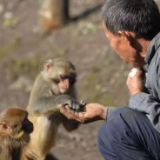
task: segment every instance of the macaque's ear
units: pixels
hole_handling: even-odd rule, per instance
[[[50,72],[53,64],[53,61],[50,59],[46,61],[44,67],[44,68],[46,72]]]
[[[11,130],[11,127],[5,122],[0,122],[0,130],[2,131],[6,131],[4,132],[8,131],[7,132]]]

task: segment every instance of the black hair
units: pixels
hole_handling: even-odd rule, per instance
[[[157,33],[160,32],[160,15],[158,7],[156,3],[152,0],[107,0],[105,4],[102,9],[102,18],[104,21],[108,30],[112,33],[116,35],[118,35],[118,31],[120,30],[131,31],[135,33],[138,38],[143,38],[147,40],[152,40]]]

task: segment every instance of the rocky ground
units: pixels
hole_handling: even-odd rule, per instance
[[[125,82],[128,72],[130,69],[114,52],[109,45],[103,31],[101,19],[100,10],[94,12],[88,16],[67,25],[59,29],[54,30],[50,35],[44,37],[40,27],[37,14],[38,8],[38,2],[34,0],[13,0],[0,0],[0,80],[0,110],[1,110],[10,106],[17,106],[25,108],[27,106],[29,94],[36,76],[43,67],[43,63],[48,59],[58,57],[66,58],[73,62],[77,68],[78,76],[77,88],[79,97],[79,99],[83,99],[89,102],[97,102],[111,106],[126,106],[128,101],[129,95]],[[56,157],[61,160],[68,160],[72,159],[77,160],[91,160],[89,159],[99,160],[103,159],[99,153],[96,144],[96,137],[99,127],[105,122],[98,122],[86,125],[81,125],[79,129],[71,133],[67,133],[61,126],[57,146],[52,151]],[[73,17],[83,13],[90,8],[97,6],[104,3],[104,0],[80,0],[71,0],[70,8],[70,12]]]

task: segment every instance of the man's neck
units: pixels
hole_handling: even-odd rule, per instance
[[[141,44],[142,48],[142,51],[140,53],[142,58],[143,56],[145,58],[147,51],[149,47],[151,41],[147,40],[145,40],[141,38],[140,40],[139,38],[138,42]]]

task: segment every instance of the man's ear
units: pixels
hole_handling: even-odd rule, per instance
[[[10,132],[11,131],[11,127],[5,122],[1,121],[3,122],[0,122],[0,130],[6,132]]]
[[[46,72],[50,72],[52,68],[53,63],[54,62],[50,59],[46,61],[44,65],[44,68]]]
[[[135,36],[135,34],[129,31],[124,31],[120,30],[119,32],[118,30],[118,34],[123,38],[124,38],[124,40],[128,41],[130,45],[132,45],[134,36]]]

